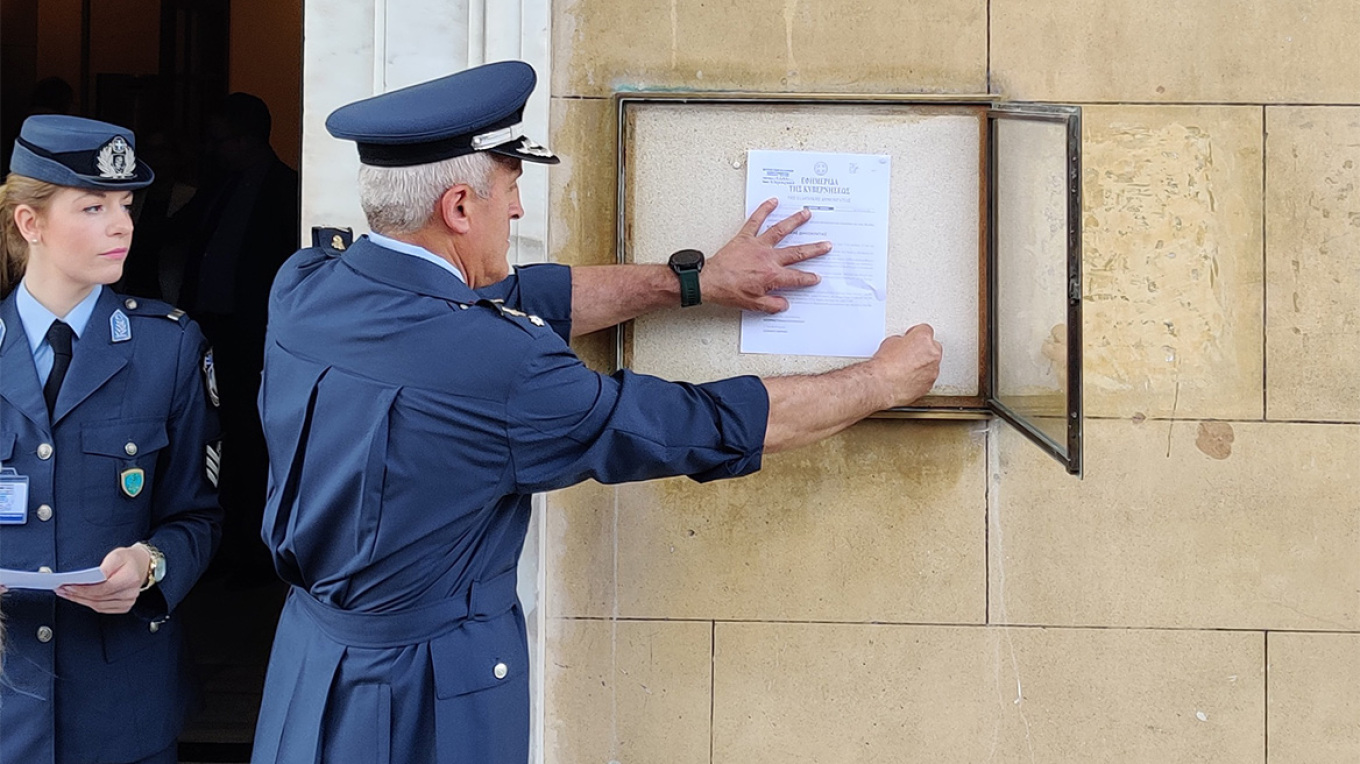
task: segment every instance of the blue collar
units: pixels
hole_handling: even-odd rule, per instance
[[[416,257],[435,264],[452,274],[466,285],[466,279],[463,275],[453,264],[424,248],[414,244],[397,240],[375,233],[370,232],[367,236],[373,243],[390,250]]]
[[[61,319],[70,326],[77,338],[82,336],[103,290],[103,285],[96,285],[94,289],[64,317],[57,316],[36,300],[26,287],[26,281],[21,281],[15,293],[15,304],[27,336],[30,352],[36,353],[40,345],[45,342],[47,333],[54,320]]]

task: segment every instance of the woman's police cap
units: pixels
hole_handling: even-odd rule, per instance
[[[537,79],[532,67],[521,61],[505,61],[485,65],[352,103],[335,110],[328,118],[325,126],[333,137],[356,141],[361,162],[367,165],[392,167],[426,164],[479,151],[487,151],[531,162],[554,164],[560,161],[551,151],[522,135],[520,122],[525,104],[534,88]]]
[[[109,123],[66,115],[35,115],[26,119],[16,140],[9,168],[10,172],[61,186],[102,190],[136,190],[150,185],[154,179],[153,170],[135,156],[135,140],[131,131]]]

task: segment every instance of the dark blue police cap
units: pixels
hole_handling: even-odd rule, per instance
[[[342,106],[329,116],[325,126],[333,137],[356,141],[361,162],[373,166],[407,166],[425,164],[478,151],[487,151],[531,162],[557,164],[560,160],[551,151],[522,135],[520,124],[524,106],[535,86],[536,76],[531,66],[521,61],[506,61],[488,64]]]
[[[155,178],[151,168],[135,158],[135,140],[131,131],[109,123],[67,115],[35,115],[26,119],[16,140],[9,168],[10,172],[61,186],[106,190],[136,190],[150,185]]]

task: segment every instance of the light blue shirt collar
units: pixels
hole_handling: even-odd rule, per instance
[[[64,317],[58,316],[39,303],[27,288],[26,281],[21,281],[15,297],[16,308],[25,329],[31,351],[36,353],[40,345],[46,341],[46,334],[54,320],[61,319],[71,327],[77,339],[82,336],[104,287],[99,284]]]
[[[370,232],[366,235],[372,243],[397,252],[413,256],[430,262],[444,269],[452,274],[465,284],[467,283],[465,277],[453,264],[424,248],[407,242],[400,241],[375,233]]]
[[[77,339],[84,333],[103,288],[100,284],[64,317],[58,317],[37,301],[28,290],[25,282],[21,281],[15,292],[15,306],[23,325],[40,383],[44,385],[54,363],[54,354],[50,345],[46,340],[46,335],[53,321],[60,318],[71,327]]]

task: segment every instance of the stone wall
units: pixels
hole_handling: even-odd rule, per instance
[[[614,488],[589,484],[548,498],[546,760],[557,764],[815,762],[1352,762],[1360,760],[1360,381],[1360,19],[1354,1],[1058,0],[818,0],[557,0],[553,10],[552,143],[565,162],[551,174],[550,256],[570,264],[614,261],[614,91],[639,88],[789,92],[994,92],[1010,99],[1081,104],[1084,122],[1086,479],[1078,481],[1002,424],[868,421],[822,444],[771,458],[758,476],[702,486],[682,479]],[[612,336],[580,342],[581,355],[600,369],[613,363]],[[715,210],[713,225],[736,228],[732,214]]]

